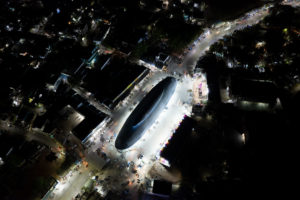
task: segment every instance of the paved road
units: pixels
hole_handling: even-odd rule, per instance
[[[27,130],[22,127],[17,126],[7,121],[1,120],[0,121],[0,130],[7,132],[9,134],[16,135],[20,135],[24,137],[25,137],[25,139],[29,141],[34,140],[41,143],[46,145],[55,149],[59,149],[63,150],[62,145],[57,141],[53,138],[50,137],[49,134],[46,133],[38,129],[34,128],[31,130]]]
[[[191,48],[183,60],[183,63],[179,64],[173,60],[168,67],[168,71],[171,73],[183,74],[187,73],[192,74],[196,65],[198,60],[203,56],[210,46],[225,36],[233,33],[234,31],[239,30],[252,25],[256,24],[269,14],[269,8],[272,7],[272,4],[268,5],[268,6],[257,9],[246,14],[247,18],[242,17],[239,19],[225,23],[222,26],[213,28],[208,28],[204,33],[199,36],[197,40],[193,42],[190,46]]]
[[[284,5],[288,5],[294,7],[300,7],[300,1],[298,0],[285,0],[281,3]]]
[[[53,191],[52,194],[49,195],[49,199],[62,199],[71,200],[73,196],[74,197],[80,192],[83,185],[87,182],[90,177],[90,169],[87,168],[83,165],[77,165],[79,166],[78,170],[73,170],[68,173],[65,177],[65,179],[60,180],[56,187]]]

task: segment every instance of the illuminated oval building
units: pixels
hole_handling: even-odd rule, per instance
[[[176,79],[172,77],[167,77],[156,85],[142,100],[127,119],[125,123],[121,129],[116,139],[115,143],[115,147],[120,150],[126,149],[136,143],[143,135],[147,130],[155,121],[167,104],[172,96],[175,90],[177,83]]]

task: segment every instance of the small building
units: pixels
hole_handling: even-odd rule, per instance
[[[152,187],[152,191],[148,192],[146,192],[142,194],[140,199],[145,200],[166,200],[170,199],[170,196],[172,192],[172,184],[173,183],[162,180],[152,180],[151,185]]]
[[[85,116],[84,116],[69,105],[67,105],[59,112],[59,116],[60,116],[58,120],[59,120],[57,124],[58,127],[64,130],[69,131],[73,130],[76,126],[80,124],[85,118]]]
[[[170,56],[166,54],[160,52],[158,55],[158,56],[155,57],[155,63],[157,67],[162,68],[164,67],[162,66],[166,66],[168,65],[170,60]]]
[[[161,195],[168,196],[171,194],[172,190],[172,183],[170,182],[165,181],[161,180],[154,180],[153,184],[153,188],[152,193]]]
[[[276,100],[278,96],[278,90],[276,86],[270,81],[266,80],[248,79],[244,78],[244,79],[236,77],[232,77],[231,79],[230,88],[231,89],[230,94],[233,98],[244,101],[262,102],[267,103],[275,104]]]

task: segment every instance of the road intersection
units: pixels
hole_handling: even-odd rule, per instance
[[[146,190],[150,187],[149,181],[152,177],[149,172],[159,161],[159,155],[160,151],[171,137],[178,125],[185,115],[189,116],[192,112],[192,106],[195,101],[193,93],[195,89],[199,90],[199,87],[195,87],[195,81],[204,88],[203,94],[207,95],[206,79],[193,76],[193,73],[198,60],[203,56],[210,46],[226,35],[230,35],[235,31],[256,24],[269,14],[269,10],[273,4],[269,4],[250,12],[236,20],[218,25],[218,27],[208,28],[189,46],[189,50],[180,64],[172,60],[168,67],[168,71],[160,70],[156,70],[144,62],[140,62],[148,67],[151,71],[143,80],[138,83],[127,97],[116,106],[111,116],[107,118],[98,126],[97,126],[84,142],[87,147],[85,154],[85,159],[88,163],[88,168],[80,163],[76,164],[78,166],[76,171],[76,166],[72,167],[66,178],[59,182],[49,196],[49,199],[66,200],[74,198],[81,190],[85,183],[95,175],[99,175],[101,192],[99,192],[102,196],[109,191],[121,192],[128,187],[133,200],[139,190]],[[174,93],[166,108],[151,127],[147,131],[140,140],[127,150],[119,151],[115,148],[114,143],[117,135],[129,115],[147,93],[160,81],[167,76],[173,76],[178,79],[178,83]],[[201,76],[206,77],[202,73]]]

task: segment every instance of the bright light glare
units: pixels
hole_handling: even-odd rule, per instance
[[[241,138],[243,143],[245,144],[246,140],[245,133],[242,133]]]

